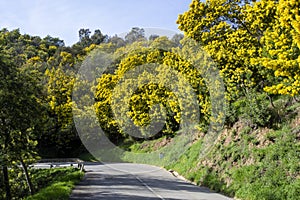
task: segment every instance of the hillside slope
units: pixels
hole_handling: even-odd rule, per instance
[[[237,122],[231,127],[226,128],[221,134],[215,145],[209,154],[203,158],[199,157],[201,148],[201,139],[194,143],[188,151],[175,163],[167,167],[174,170],[196,184],[207,186],[216,191],[221,192],[234,197],[247,200],[262,199],[278,200],[287,199],[294,200],[299,198],[300,194],[300,109],[299,105],[293,105],[288,109],[292,111],[289,113],[287,122],[278,125],[276,129],[261,127],[250,127],[242,120]]]

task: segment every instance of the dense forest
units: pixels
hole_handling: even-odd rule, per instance
[[[218,160],[193,158],[189,153],[196,150],[192,147],[187,155],[183,155],[178,161],[184,169],[173,164],[169,166],[182,171],[190,179],[195,182],[243,199],[295,199],[299,196],[300,184],[299,180],[300,144],[299,126],[300,118],[299,100],[300,84],[300,2],[293,0],[262,0],[258,1],[246,0],[208,0],[204,2],[193,0],[188,11],[178,17],[179,28],[184,34],[175,34],[171,39],[165,36],[153,35],[147,38],[143,28],[134,27],[124,38],[105,35],[99,30],[92,32],[88,29],[79,29],[79,41],[71,46],[66,46],[60,38],[33,36],[4,28],[0,29],[0,163],[1,167],[0,198],[15,199],[22,198],[34,192],[28,166],[41,158],[78,157],[87,151],[80,138],[73,119],[73,112],[80,112],[82,108],[72,98],[73,91],[81,89],[77,85],[81,85],[90,92],[94,103],[88,110],[94,110],[100,125],[111,142],[132,151],[139,151],[141,147],[149,145],[153,141],[172,140],[181,128],[183,105],[192,109],[195,102],[189,101],[195,94],[197,113],[189,109],[187,116],[199,115],[199,121],[196,128],[199,142],[209,131],[215,105],[210,100],[212,93],[208,84],[209,80],[200,72],[209,66],[204,63],[200,70],[184,56],[195,50],[184,42],[196,41],[211,59],[216,67],[224,85],[224,103],[222,112],[218,113],[223,118],[221,130],[237,131],[233,140],[228,142],[224,135],[218,139],[224,143],[230,143],[230,150],[217,143],[212,155],[224,155]],[[115,94],[114,89],[129,70],[153,63],[167,67],[157,68],[157,82],[146,82],[153,79],[153,74],[145,72],[137,81],[147,83],[136,89],[129,97],[125,94],[133,83],[128,82]],[[162,108],[165,113],[165,122],[157,134],[149,136],[147,132],[141,131],[141,138],[128,135],[121,127],[128,122],[122,118],[115,119],[116,110],[130,118],[135,126],[144,127],[151,123],[151,118],[159,118]],[[102,63],[95,67],[100,76],[90,83],[76,81],[77,74],[85,65],[86,60],[95,60],[100,52],[113,57],[113,61],[103,67]],[[185,95],[186,101],[181,101],[174,91],[159,83],[175,70],[191,87],[179,87],[178,92]],[[120,98],[126,96],[129,107],[114,105],[114,94]],[[233,150],[242,141],[251,147],[249,151],[241,153],[239,149]],[[263,183],[270,184],[269,189],[256,194]],[[254,146],[261,146],[253,155],[250,150]],[[285,174],[276,176],[267,176],[273,172]],[[266,181],[264,177],[274,178],[273,182]],[[199,163],[206,167],[194,169]],[[79,116],[84,120],[88,112]],[[257,137],[268,137],[262,142]],[[260,179],[266,182],[259,183],[254,179]],[[277,190],[276,194],[271,195],[271,190]],[[229,167],[237,171],[226,171]],[[271,171],[277,167],[281,171]],[[186,52],[183,56],[179,51]],[[187,162],[190,166],[182,164]],[[244,182],[248,188],[243,187]]]

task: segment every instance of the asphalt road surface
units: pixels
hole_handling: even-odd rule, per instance
[[[90,163],[85,165],[86,174],[83,180],[73,189],[70,199],[73,200],[227,200],[232,199],[219,194],[215,193],[206,188],[193,185],[183,180],[173,176],[173,175],[164,169],[157,167],[147,165],[122,163],[106,164],[94,164]]]

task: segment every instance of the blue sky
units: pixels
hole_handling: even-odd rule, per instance
[[[78,30],[81,28],[88,28],[92,31],[99,28],[104,34],[113,35],[128,32],[132,27],[153,28],[167,29],[178,32],[176,21],[179,15],[188,10],[191,0],[7,0],[0,0],[0,28],[7,28],[11,30],[16,28],[20,28],[21,33],[26,33],[32,35],[37,35],[43,37],[50,35],[64,40],[67,45],[71,45],[78,41]]]

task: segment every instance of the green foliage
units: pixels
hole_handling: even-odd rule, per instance
[[[167,140],[167,137],[165,136],[155,140],[153,140],[140,142],[128,141],[132,144],[127,145],[129,144],[126,145],[129,150],[129,151],[137,153],[149,153],[153,151],[157,143],[158,144],[162,142],[162,141]]]
[[[43,113],[43,106],[39,99],[39,96],[42,90],[39,77],[42,74],[32,66],[20,60],[16,57],[12,57],[12,52],[7,51],[6,46],[2,45],[8,39],[10,34],[20,36],[17,30],[11,34],[8,32],[0,32],[0,105],[2,105],[0,116],[0,165],[3,171],[3,178],[6,190],[6,198],[10,199],[11,194],[9,180],[8,167],[11,167],[17,163],[21,163],[30,191],[33,192],[30,178],[27,172],[27,165],[33,162],[37,157],[36,148],[37,142],[37,138],[36,134],[41,126],[39,123]],[[15,50],[13,47],[9,50]]]
[[[71,182],[61,182],[59,183],[55,183],[39,192],[39,193],[31,197],[27,198],[29,200],[48,200],[52,199],[65,200],[69,199],[69,196],[71,192],[73,186]]]
[[[247,16],[245,10],[251,3],[251,1],[245,0],[232,0],[228,1],[222,0],[208,0],[204,2],[197,0],[193,0],[188,11],[179,16],[177,23],[179,24],[179,29],[185,32],[186,35],[196,40],[203,46],[204,50],[210,54],[212,58],[217,64],[225,83],[227,92],[227,98],[230,100],[234,100],[244,94],[240,92],[245,88],[250,88],[263,82],[262,75],[263,71],[260,66],[256,66],[250,62],[252,57],[257,56],[260,45],[259,40],[259,32],[250,28],[248,23],[245,20]]]
[[[215,145],[210,154],[205,157],[200,157],[200,152],[199,142],[195,143],[185,154],[181,156],[177,163],[173,164],[167,167],[177,171],[190,180],[200,185],[207,186],[216,191],[220,191],[228,195],[243,199],[259,200],[260,199],[270,200],[283,199],[298,199],[300,187],[299,182],[299,171],[300,153],[299,148],[300,142],[296,135],[292,133],[290,128],[286,127],[276,131],[271,130],[262,136],[255,133],[261,130],[254,131],[247,126],[243,131],[237,132],[232,131],[232,135],[222,136]],[[225,144],[225,140],[232,141]],[[266,142],[264,147],[259,146]]]
[[[241,167],[242,168],[233,169],[233,178],[234,182],[233,187],[237,191],[236,196],[241,198],[250,199],[296,199],[299,195],[299,180],[297,177],[300,169],[299,166],[299,147],[299,143],[295,142],[295,136],[287,128],[283,128],[282,130],[272,133],[275,137],[276,142],[265,148],[261,149],[256,149],[254,156],[258,162],[253,165]]]
[[[234,99],[239,97],[241,89],[256,86],[261,86],[267,92],[273,94],[280,94],[293,96],[298,95],[299,89],[299,46],[300,42],[299,13],[299,2],[291,0],[287,1],[283,0],[276,1],[266,0],[257,1],[245,0],[208,0],[204,2],[199,0],[193,0],[189,10],[183,14],[179,16],[178,21],[179,27],[187,36],[191,37],[201,43],[206,51],[209,52],[212,57],[218,65],[225,81],[229,99]],[[250,75],[250,79],[246,78]]]
[[[47,81],[46,89],[47,91],[47,97],[46,101],[48,110],[47,123],[45,128],[45,132],[40,136],[39,145],[40,151],[44,156],[63,157],[68,155],[71,156],[75,149],[78,149],[80,142],[76,132],[73,120],[72,107],[74,104],[71,98],[74,84],[75,80],[75,75],[73,69],[68,66],[70,63],[66,66],[70,68],[65,69],[65,65],[55,68],[45,70],[45,77]],[[45,151],[50,151],[54,153],[51,155]]]
[[[42,169],[28,169],[31,176],[34,189],[37,193],[33,196],[30,196],[23,172],[19,167],[15,167],[10,170],[10,178],[12,197],[14,199],[45,199],[43,198],[50,199],[57,199],[61,198],[68,199],[70,194],[71,190],[76,183],[81,180],[83,176],[83,172],[81,172],[75,168],[64,168]],[[2,187],[0,187],[0,199],[4,199]]]
[[[143,128],[150,124],[151,118],[160,117],[162,109],[166,112],[166,122],[164,127],[156,137],[160,137],[164,135],[174,136],[178,129],[181,118],[183,107],[193,107],[193,94],[199,102],[197,106],[200,111],[200,122],[206,125],[211,112],[208,91],[200,71],[190,63],[178,54],[179,48],[175,49],[170,52],[165,52],[172,48],[172,42],[165,37],[158,37],[154,41],[144,42],[140,41],[119,49],[114,55],[117,59],[118,63],[115,71],[103,75],[98,80],[96,91],[96,100],[95,107],[101,126],[105,131],[110,139],[116,142],[123,138],[127,137],[123,130],[118,127],[132,127],[136,126],[141,127],[141,131],[146,138],[147,134]],[[116,119],[116,113],[126,113],[120,118]],[[189,110],[186,109],[186,115],[192,115],[193,109]],[[126,119],[131,118],[134,124],[130,124]],[[184,49],[182,54],[187,54],[188,49]],[[135,88],[136,83],[145,83]],[[118,103],[119,98],[125,103]],[[129,110],[124,105],[129,105]],[[169,49],[161,49],[161,46]],[[150,48],[145,47],[149,44]],[[175,90],[175,85],[178,85]]]
[[[132,43],[137,41],[146,39],[144,35],[145,35],[145,32],[143,28],[133,27],[131,31],[127,34],[126,33],[125,40],[128,43]]]
[[[22,120],[13,120],[22,126],[23,123],[29,125],[28,121],[31,120],[35,121],[35,125],[25,131],[30,131],[32,138],[29,140],[38,141],[39,153],[50,156],[62,156],[73,151],[70,146],[80,145],[80,142],[76,134],[72,119],[71,110],[71,98],[73,79],[75,69],[75,65],[78,61],[77,56],[73,54],[73,50],[64,46],[64,42],[62,40],[48,36],[43,39],[36,36],[24,35],[20,34],[19,30],[8,31],[7,29],[0,30],[0,39],[1,59],[11,60],[5,64],[10,72],[8,71],[3,73],[13,73],[6,78],[10,80],[3,83],[2,89],[9,87],[8,84],[13,80],[20,82],[18,83],[12,83],[14,88],[10,88],[10,92],[14,90],[16,95],[21,95],[23,98],[13,98],[14,92],[2,94],[9,99],[15,99],[19,101],[18,106],[14,104],[16,110],[22,111],[18,115],[23,114]],[[22,144],[34,144],[28,141]],[[17,68],[17,72],[13,72],[13,68]],[[6,68],[1,67],[1,71]],[[30,92],[27,96],[25,92]],[[21,78],[12,78],[16,76]],[[22,134],[25,136],[30,134]]]
[[[187,178],[191,178],[193,180],[191,181],[196,181],[196,177],[198,173],[192,173],[194,172],[191,168],[190,166],[196,166],[199,160],[199,150],[201,149],[202,143],[201,141],[198,141],[192,145],[185,154],[183,154],[180,158],[180,162],[182,163],[186,163],[188,162],[189,164],[178,165],[178,162],[174,163],[167,167],[175,170],[179,173],[183,175],[187,176]]]
[[[63,168],[59,169],[43,170],[38,170],[35,175],[37,176],[32,176],[37,180],[36,182],[40,189],[38,193],[34,195],[27,198],[25,199],[30,200],[48,200],[59,199],[61,200],[68,199],[75,184],[79,182],[82,178],[83,177],[83,173],[76,169],[72,168],[68,168],[64,169]]]
[[[247,122],[249,126],[257,126],[264,127],[271,126],[270,119],[272,115],[272,109],[269,105],[269,101],[266,94],[256,92],[251,89],[245,94],[246,95],[233,102],[227,107],[228,111],[226,114],[227,120],[226,122],[228,125],[233,124],[239,120]]]
[[[186,140],[179,141],[173,148],[162,148],[145,159],[144,154],[133,158],[129,151],[140,153],[151,152],[159,143],[176,135],[182,118],[183,105],[191,107],[193,103],[191,94],[196,94],[198,113],[186,112],[191,115],[200,115],[199,129],[206,133],[209,122],[218,122],[218,117],[212,116],[212,109],[217,110],[215,102],[211,102],[210,96],[221,91],[213,91],[210,85],[221,85],[220,80],[209,81],[204,72],[213,71],[203,55],[194,55],[204,63],[196,67],[198,63],[188,60],[196,49],[191,45],[183,45],[182,35],[175,35],[172,39],[153,35],[148,42],[143,29],[135,27],[126,35],[125,40],[117,36],[109,37],[96,30],[92,36],[89,29],[79,29],[79,41],[71,47],[65,47],[62,40],[48,36],[44,38],[22,34],[17,30],[9,31],[5,29],[0,30],[0,105],[2,105],[0,116],[0,166],[10,166],[11,190],[23,198],[28,192],[22,170],[14,167],[22,160],[27,164],[34,161],[37,155],[36,146],[42,156],[55,157],[74,156],[81,153],[82,147],[74,126],[72,108],[79,112],[83,112],[71,98],[72,92],[81,88],[73,88],[78,68],[85,58],[95,59],[99,55],[94,51],[102,51],[115,57],[114,61],[105,70],[98,66],[94,75],[103,74],[94,84],[80,82],[95,98],[95,104],[87,108],[88,112],[81,114],[82,119],[88,118],[95,109],[100,124],[110,140],[117,144],[123,144],[128,151],[124,156],[126,160],[164,165],[164,161],[155,162],[160,151],[166,151],[165,160],[177,160],[173,157]],[[298,104],[293,104],[299,94],[299,51],[300,37],[298,1],[288,1],[209,0],[205,1],[193,0],[189,10],[178,18],[179,28],[184,31],[185,35],[196,40],[216,63],[225,84],[226,98],[230,102],[226,105],[226,126],[234,126],[227,138],[222,137],[206,157],[200,157],[199,151],[202,147],[202,141],[197,141],[180,157],[179,162],[170,166],[198,184],[206,185],[215,190],[246,199],[295,199],[299,196],[299,138],[288,128],[282,128],[283,123],[287,123],[297,115]],[[49,182],[54,183],[31,199],[41,199],[48,197],[53,199],[68,198],[74,180],[82,175],[76,172],[68,178],[52,182],[50,178],[62,174],[57,171],[31,171],[35,190]],[[145,128],[151,123],[151,118],[159,117],[163,109],[166,118],[163,128],[156,136],[149,136]],[[146,140],[128,136],[120,127],[127,126],[131,127],[138,126]],[[258,137],[253,130],[259,132],[262,127],[276,128],[277,130]],[[136,79],[126,80],[131,73],[143,68],[143,73]],[[170,79],[171,85],[180,85],[176,94],[172,88],[161,84]],[[114,102],[117,98],[125,100],[129,108]],[[122,117],[115,119],[116,112],[123,113]],[[4,183],[0,181],[0,191],[4,192]],[[145,83],[134,89],[135,82]],[[172,75],[177,75],[182,78],[172,79]],[[91,100],[85,96],[81,101]],[[293,99],[281,95],[291,95]],[[212,76],[220,74],[216,71]],[[88,124],[90,129],[94,124]],[[219,116],[225,115],[222,111]],[[133,123],[128,123],[131,118]]]

